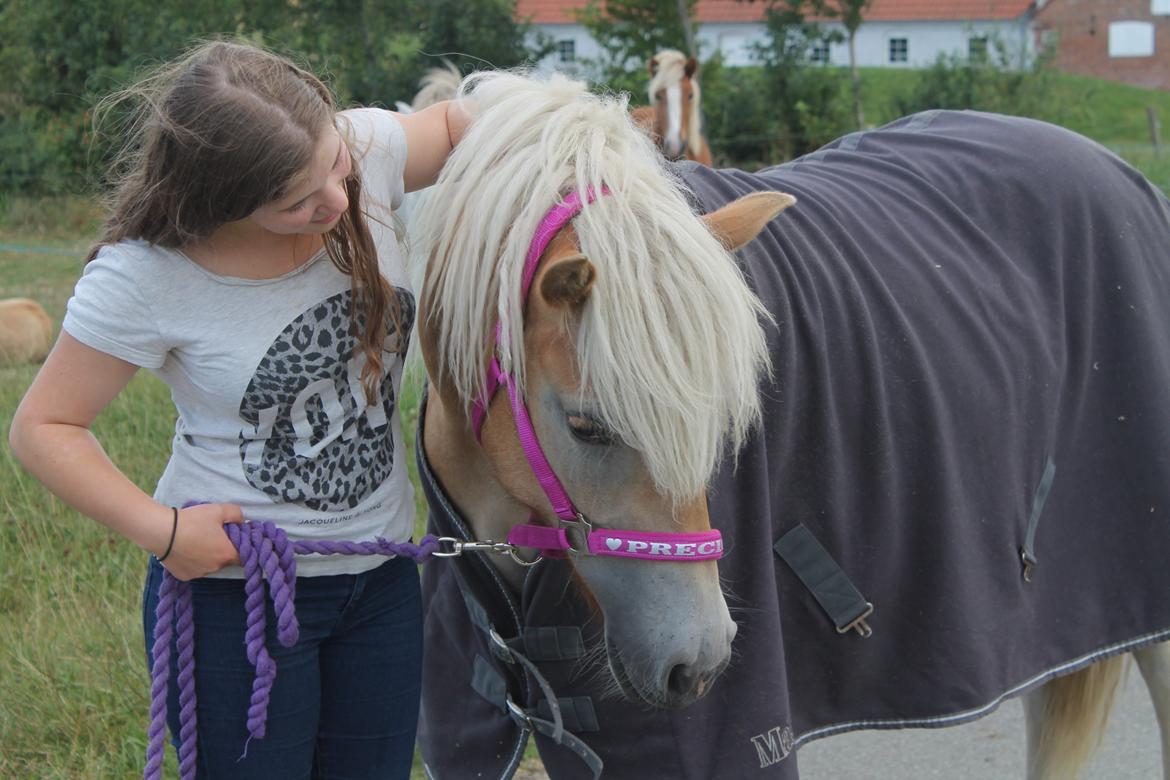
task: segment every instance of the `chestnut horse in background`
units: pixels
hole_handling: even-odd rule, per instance
[[[659,52],[648,61],[648,70],[651,78],[648,87],[650,106],[635,108],[630,114],[636,124],[648,133],[668,158],[693,160],[706,165],[713,164],[710,149],[702,132],[700,87],[697,77],[699,66],[695,58],[686,56],[677,50],[667,49]]]

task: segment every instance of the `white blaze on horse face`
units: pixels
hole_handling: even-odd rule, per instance
[[[666,88],[666,101],[668,124],[664,139],[665,151],[672,157],[676,157],[681,154],[683,145],[682,132],[682,91],[681,86],[677,84]]]

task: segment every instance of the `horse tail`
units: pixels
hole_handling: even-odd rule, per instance
[[[1118,689],[1127,669],[1129,654],[1122,654],[1099,661],[1079,671],[1052,680],[1028,696],[1025,705],[1028,710],[1028,780],[1067,780],[1077,777],[1080,770],[1100,744]]]

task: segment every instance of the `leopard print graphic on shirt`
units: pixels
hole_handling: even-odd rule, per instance
[[[394,441],[390,425],[396,401],[389,370],[401,357],[397,354],[414,324],[415,302],[412,293],[396,288],[404,334],[390,321],[383,354],[387,369],[374,404],[368,406],[359,376],[366,362],[364,354],[353,354],[364,323],[359,315],[355,330],[351,327],[352,295],[349,290],[331,297],[304,312],[280,333],[259,363],[241,401],[239,413],[244,426],[239,435],[239,449],[244,475],[250,484],[281,502],[300,504],[315,511],[336,511],[358,507],[390,474],[394,465]]]

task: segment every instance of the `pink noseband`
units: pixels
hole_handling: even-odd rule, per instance
[[[507,389],[517,432],[524,453],[532,470],[560,521],[556,528],[531,524],[516,525],[508,534],[508,543],[515,546],[537,548],[545,557],[563,557],[565,551],[583,554],[665,561],[697,561],[717,559],[722,556],[723,544],[719,530],[696,533],[644,532],[594,528],[574,506],[548,461],[541,447],[524,400],[517,391],[512,373],[503,371],[494,354],[488,366],[486,387],[473,405],[472,418],[473,431],[479,440],[490,402],[502,383]],[[584,205],[575,190],[547,213],[540,223],[527,251],[522,277],[521,302],[526,301],[540,260],[552,238],[581,211]],[[497,322],[495,335],[497,346],[502,344],[502,329]],[[591,188],[586,195],[587,202],[593,202],[596,197]],[[600,195],[609,195],[608,189],[603,187]]]

